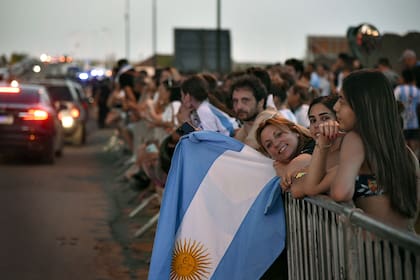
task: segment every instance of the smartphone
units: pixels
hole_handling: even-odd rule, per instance
[[[196,130],[197,129],[188,122],[184,122],[181,126],[176,129],[177,133],[182,136],[185,135],[186,135]]]

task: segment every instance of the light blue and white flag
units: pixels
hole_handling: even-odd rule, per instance
[[[163,197],[149,272],[149,280],[178,279],[188,280],[193,279],[259,279],[285,248],[286,226],[283,203],[279,194],[279,181],[272,166],[272,161],[253,149],[230,137],[212,131],[198,131],[183,137],[176,148]]]

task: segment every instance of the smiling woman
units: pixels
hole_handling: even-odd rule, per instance
[[[258,143],[261,147],[261,151],[273,159],[275,168],[278,176],[282,178],[282,182],[281,182],[283,190],[287,190],[290,186],[292,179],[309,164],[315,143],[310,135],[309,130],[284,118],[279,114],[273,114],[271,117],[261,122],[256,132],[256,138]]]
[[[290,188],[293,178],[297,176],[303,176],[299,173],[308,166],[311,159],[311,155],[314,148],[315,143],[310,135],[309,130],[299,125],[284,118],[278,113],[271,114],[260,123],[256,131],[255,136],[256,140],[260,147],[260,151],[274,160],[273,165],[277,175],[281,178],[281,187],[284,191]],[[287,253],[285,249],[282,254],[277,258],[269,269],[265,273],[261,279],[287,279]],[[267,114],[267,109],[258,115],[257,118]]]

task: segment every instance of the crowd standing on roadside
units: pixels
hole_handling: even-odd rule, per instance
[[[374,68],[365,70],[358,60],[345,53],[340,54],[332,65],[309,63],[293,58],[265,67],[254,67],[222,75],[218,73],[203,73],[185,74],[172,67],[157,69],[152,77],[146,71],[137,71],[124,58],[117,63],[105,102],[103,97],[98,98],[98,105],[107,107],[101,109],[99,127],[115,127],[117,137],[124,143],[125,151],[130,157],[121,179],[140,192],[150,189],[164,190],[166,176],[171,164],[171,158],[177,142],[181,136],[195,130],[210,130],[235,138],[273,159],[276,172],[281,179],[280,188],[298,198],[320,194],[329,195],[333,200],[350,202],[378,220],[402,229],[413,231],[419,210],[419,175],[420,138],[418,110],[420,102],[420,65],[413,50],[406,50],[401,55],[402,73],[393,70],[387,58],[380,58]]]

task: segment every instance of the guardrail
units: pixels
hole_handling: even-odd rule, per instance
[[[289,279],[315,279],[347,279],[351,280],[366,279],[420,279],[420,237],[414,234],[396,229],[375,220],[363,214],[361,210],[347,205],[336,203],[324,195],[299,200],[292,198],[288,192],[285,196],[285,204],[288,236],[287,245]]]

